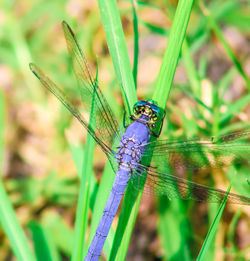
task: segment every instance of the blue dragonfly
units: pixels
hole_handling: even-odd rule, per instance
[[[186,173],[192,173],[194,177],[198,171],[207,169],[222,168],[239,159],[243,159],[249,163],[250,155],[250,131],[237,132],[221,136],[203,139],[169,140],[160,140],[150,141],[152,136],[156,137],[160,135],[164,115],[164,111],[152,100],[138,101],[133,108],[133,113],[130,117],[131,123],[127,127],[123,135],[111,109],[89,69],[87,62],[72,30],[67,23],[63,21],[62,25],[68,49],[72,62],[73,70],[78,81],[78,98],[75,92],[60,88],[53,82],[34,64],[30,63],[30,69],[40,81],[44,87],[54,94],[79,121],[84,126],[104,152],[111,164],[115,173],[115,177],[111,191],[93,239],[88,250],[85,260],[98,260],[102,250],[113,220],[130,179],[136,190],[144,186],[146,191],[152,191],[159,195],[166,195],[169,199],[174,198],[210,202],[221,202],[227,193],[222,190],[206,186],[184,178]],[[250,197],[229,193],[227,198],[227,202],[238,204],[250,204]],[[90,113],[94,111],[95,121],[86,120],[86,113]],[[151,159],[151,163],[148,167],[142,163],[142,159]],[[146,178],[145,186],[140,183],[141,178]],[[119,146],[113,149],[112,144],[119,142]]]

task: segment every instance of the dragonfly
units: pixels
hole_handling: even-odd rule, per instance
[[[112,166],[115,176],[114,182],[93,239],[84,260],[98,260],[121,200],[130,180],[136,191],[144,186],[146,191],[151,191],[159,195],[166,195],[169,199],[176,198],[208,202],[222,202],[227,194],[227,202],[232,203],[250,205],[250,197],[231,193],[201,184],[185,178],[184,174],[192,173],[194,177],[197,171],[208,169],[221,169],[242,158],[248,163],[250,158],[250,130],[236,132],[220,136],[201,139],[195,138],[180,140],[157,139],[160,135],[164,115],[164,110],[157,106],[157,103],[152,100],[137,101],[133,108],[133,113],[129,118],[131,122],[123,134],[109,104],[98,85],[97,81],[92,75],[85,57],[70,26],[63,21],[62,26],[74,73],[78,81],[76,93],[60,87],[47,77],[39,67],[31,62],[30,69],[40,81],[42,85],[57,97],[61,102],[79,121],[94,139],[104,152]],[[89,120],[86,115],[94,112],[95,120]],[[151,164],[142,164],[146,159],[151,160]],[[111,146],[117,141],[120,146]],[[142,185],[143,176],[147,181]],[[150,137],[156,137],[153,141]]]

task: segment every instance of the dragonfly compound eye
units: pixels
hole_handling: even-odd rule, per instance
[[[140,112],[140,108],[138,106],[134,108],[134,114],[138,115]]]
[[[155,123],[158,119],[158,116],[154,113],[152,116],[152,119]]]

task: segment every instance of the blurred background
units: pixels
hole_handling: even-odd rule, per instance
[[[32,0],[14,1],[3,0],[0,5],[0,156],[1,174],[4,186],[13,205],[17,216],[33,248],[39,234],[44,233],[61,260],[69,260],[73,242],[73,229],[79,185],[77,171],[70,148],[71,144],[82,144],[84,150],[86,132],[82,127],[40,83],[29,70],[29,62],[35,62],[58,84],[71,85],[76,83],[70,68],[66,46],[60,22],[65,19],[72,27],[95,75],[97,62],[99,62],[99,83],[118,119],[122,119],[123,103],[106,42],[105,35],[100,16],[97,1],[60,1]],[[229,0],[203,1],[204,6],[196,2],[193,8],[185,41],[169,99],[163,135],[169,138],[213,136],[250,128],[250,86],[247,77],[250,73],[250,8],[249,1]],[[183,210],[170,213],[160,199],[145,195],[142,200],[137,220],[126,260],[179,260],[175,255],[178,242],[182,240],[181,236],[187,228],[179,226],[176,232],[174,223],[188,220],[189,238],[184,244],[188,251],[189,260],[194,260],[199,251],[216,212],[216,206],[211,204],[187,202]],[[154,86],[160,67],[177,2],[173,0],[136,2],[139,31],[139,55],[137,99],[151,98]],[[245,206],[227,205],[223,215],[215,241],[213,258],[207,260],[250,260],[250,235],[249,208]],[[134,42],[132,5],[130,1],[118,1],[123,26],[132,65]],[[15,260],[9,241],[0,226],[0,260]],[[237,178],[234,192],[245,195],[249,191],[246,182],[248,172],[243,170]],[[99,180],[106,162],[105,155],[98,150],[95,156],[93,170]],[[213,185],[227,190],[226,178],[213,174]],[[212,110],[200,109],[201,116],[196,111],[201,102]],[[168,239],[161,235],[165,228],[169,230]],[[210,10],[211,17],[207,16],[204,5]]]

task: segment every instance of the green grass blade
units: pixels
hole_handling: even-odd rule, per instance
[[[201,96],[201,81],[195,66],[189,46],[187,41],[185,39],[183,45],[182,50],[182,54],[183,62],[185,66],[185,71],[186,69],[187,76],[190,82],[190,87],[194,96],[195,94],[199,99]]]
[[[3,185],[1,175],[2,177],[2,172],[0,172],[0,220],[1,226],[6,235],[10,241],[11,247],[18,261],[30,261],[34,260],[34,257],[29,246],[29,244],[20,224],[18,221],[13,208],[6,192]],[[4,98],[3,93],[0,89],[0,170],[2,170],[4,140],[3,136],[4,132]]]
[[[234,26],[239,28],[240,30],[249,31],[249,27],[250,21],[249,11],[243,12],[241,11],[243,10],[235,9],[237,10],[232,10],[231,12],[227,14],[227,16],[222,18],[224,22],[230,24],[230,26]],[[234,18],[238,17],[237,18],[237,19]],[[248,4],[249,6],[249,3]]]
[[[95,141],[91,135],[87,132],[87,138],[86,147],[81,173],[82,178],[81,179],[80,193],[79,194],[77,209],[75,225],[75,240],[72,258],[73,261],[79,261],[84,258],[85,250],[85,236],[87,228],[88,222],[88,212],[90,201],[90,191],[92,168],[93,164],[93,160]],[[92,126],[93,131],[95,128],[95,121],[96,117],[95,112],[95,105],[94,103],[96,94],[94,89],[91,108],[89,125]],[[97,67],[96,78],[96,83],[98,78],[98,65]]]
[[[207,255],[209,252],[213,241],[216,235],[219,224],[220,221],[226,204],[227,198],[227,196],[230,191],[233,181],[233,180],[236,175],[234,174],[232,178],[226,194],[218,210],[214,220],[203,243],[202,247],[196,260],[199,261],[206,260]]]
[[[122,92],[123,98],[125,102],[125,108],[128,115],[130,115],[132,111],[133,106],[136,101],[136,91],[133,78],[129,57],[127,48],[125,38],[123,31],[119,12],[116,0],[98,0],[99,8],[103,25],[105,32],[110,54],[113,62],[116,75],[120,84],[122,88]]]
[[[183,203],[183,202],[177,199],[170,201],[164,197],[158,197],[158,211],[159,215],[158,222],[158,232],[160,236],[161,244],[163,252],[164,260],[183,260],[187,261],[192,259],[190,255],[190,251],[188,241],[191,237],[192,232],[190,227],[189,222],[186,218],[185,211],[186,213],[185,206],[188,202]]]
[[[163,60],[160,72],[158,76],[157,85],[154,95],[154,100],[157,101],[160,107],[165,108],[168,96],[172,83],[177,64],[186,30],[193,3],[193,0],[181,0],[178,5],[173,24],[170,34],[166,51]],[[142,194],[142,190],[139,194],[137,198],[131,193],[129,193],[130,189],[130,184],[124,197],[124,201],[119,219],[111,255],[109,260],[125,260],[131,236],[136,219],[139,207]]]
[[[242,213],[242,208],[239,208],[236,213],[235,213],[231,222],[230,221],[230,225],[228,231],[228,237],[227,235],[228,241],[229,241],[231,246],[233,247],[231,248],[237,249],[237,247],[234,240],[235,233],[238,222]]]
[[[72,250],[74,246],[74,232],[71,226],[66,222],[65,223],[64,217],[59,213],[52,212],[44,214],[46,215],[42,217],[42,224],[44,228],[45,226],[48,235],[53,238],[53,241],[57,248],[58,250],[59,248],[61,253],[62,252],[68,257],[70,257]]]
[[[84,156],[83,156],[85,151],[82,144],[73,142],[70,137],[71,136],[66,135],[68,142],[68,144],[71,155],[72,158],[76,167],[77,171],[78,178],[81,180],[82,179],[82,175],[81,175],[83,163]]]
[[[88,220],[88,213],[90,197],[90,186],[92,170],[93,154],[95,143],[92,137],[87,133],[86,149],[84,155],[81,183],[80,184],[80,190],[78,199],[76,216],[75,225],[74,246],[72,256],[72,260],[75,261],[82,260],[84,251],[85,241],[85,236],[87,228]]]
[[[53,235],[51,235],[47,229],[40,224],[34,221],[32,221],[29,225],[30,229],[31,229],[34,245],[34,247],[36,255],[36,260],[39,261],[45,261],[43,260],[50,261],[60,261],[61,259],[57,249],[53,241]]]
[[[220,100],[223,101],[224,99],[225,93],[230,84],[233,80],[236,74],[237,74],[237,69],[236,71],[235,67],[233,67],[229,70],[225,73],[225,74],[220,80],[217,84],[217,87],[220,92]]]
[[[29,89],[29,94],[34,98],[38,98],[41,93],[39,90],[36,90],[32,87],[36,84],[35,83],[34,77],[31,77],[30,71],[27,65],[28,65],[32,58],[29,48],[22,30],[20,21],[18,19],[14,14],[13,16],[12,7],[10,7],[4,11],[7,11],[6,15],[6,19],[8,19],[6,23],[6,26],[3,31],[6,35],[7,34],[11,44],[16,57],[16,61],[18,66],[18,70],[22,73],[23,79],[26,85]]]
[[[134,38],[134,51],[133,68],[133,76],[135,84],[136,90],[137,88],[137,77],[138,67],[139,49],[139,37],[138,24],[138,20],[136,12],[136,8],[134,0],[131,0],[133,12],[133,20]]]
[[[241,64],[237,58],[229,45],[226,40],[221,30],[212,14],[209,9],[205,7],[205,5],[201,2],[200,1],[200,6],[203,13],[207,18],[210,26],[215,33],[219,39],[225,50],[229,58],[235,66],[238,71],[244,80],[249,90],[250,90],[250,80],[246,74]]]
[[[164,55],[163,60],[157,80],[156,84],[156,88],[154,93],[153,100],[157,101],[159,107],[165,108],[166,104],[170,91],[178,61],[182,45],[185,35],[187,27],[193,4],[193,0],[180,0],[178,5],[171,30],[166,50]]]
[[[145,26],[145,27],[153,33],[155,33],[161,35],[165,37],[168,37],[169,35],[169,31],[166,29],[162,27],[154,25],[145,21],[141,19],[139,21],[141,25]]]
[[[18,221],[13,208],[6,192],[3,186],[2,181],[1,179],[0,182],[0,220],[1,226],[10,241],[11,247],[18,261],[31,261],[35,260],[33,255],[29,246],[29,244],[22,228]]]
[[[226,123],[225,122],[230,120],[232,118],[238,113],[240,113],[242,109],[250,103],[250,93],[249,93],[233,103],[232,105],[231,103],[229,107],[228,105],[228,110],[224,113],[222,114],[220,118],[220,122],[222,125]]]

